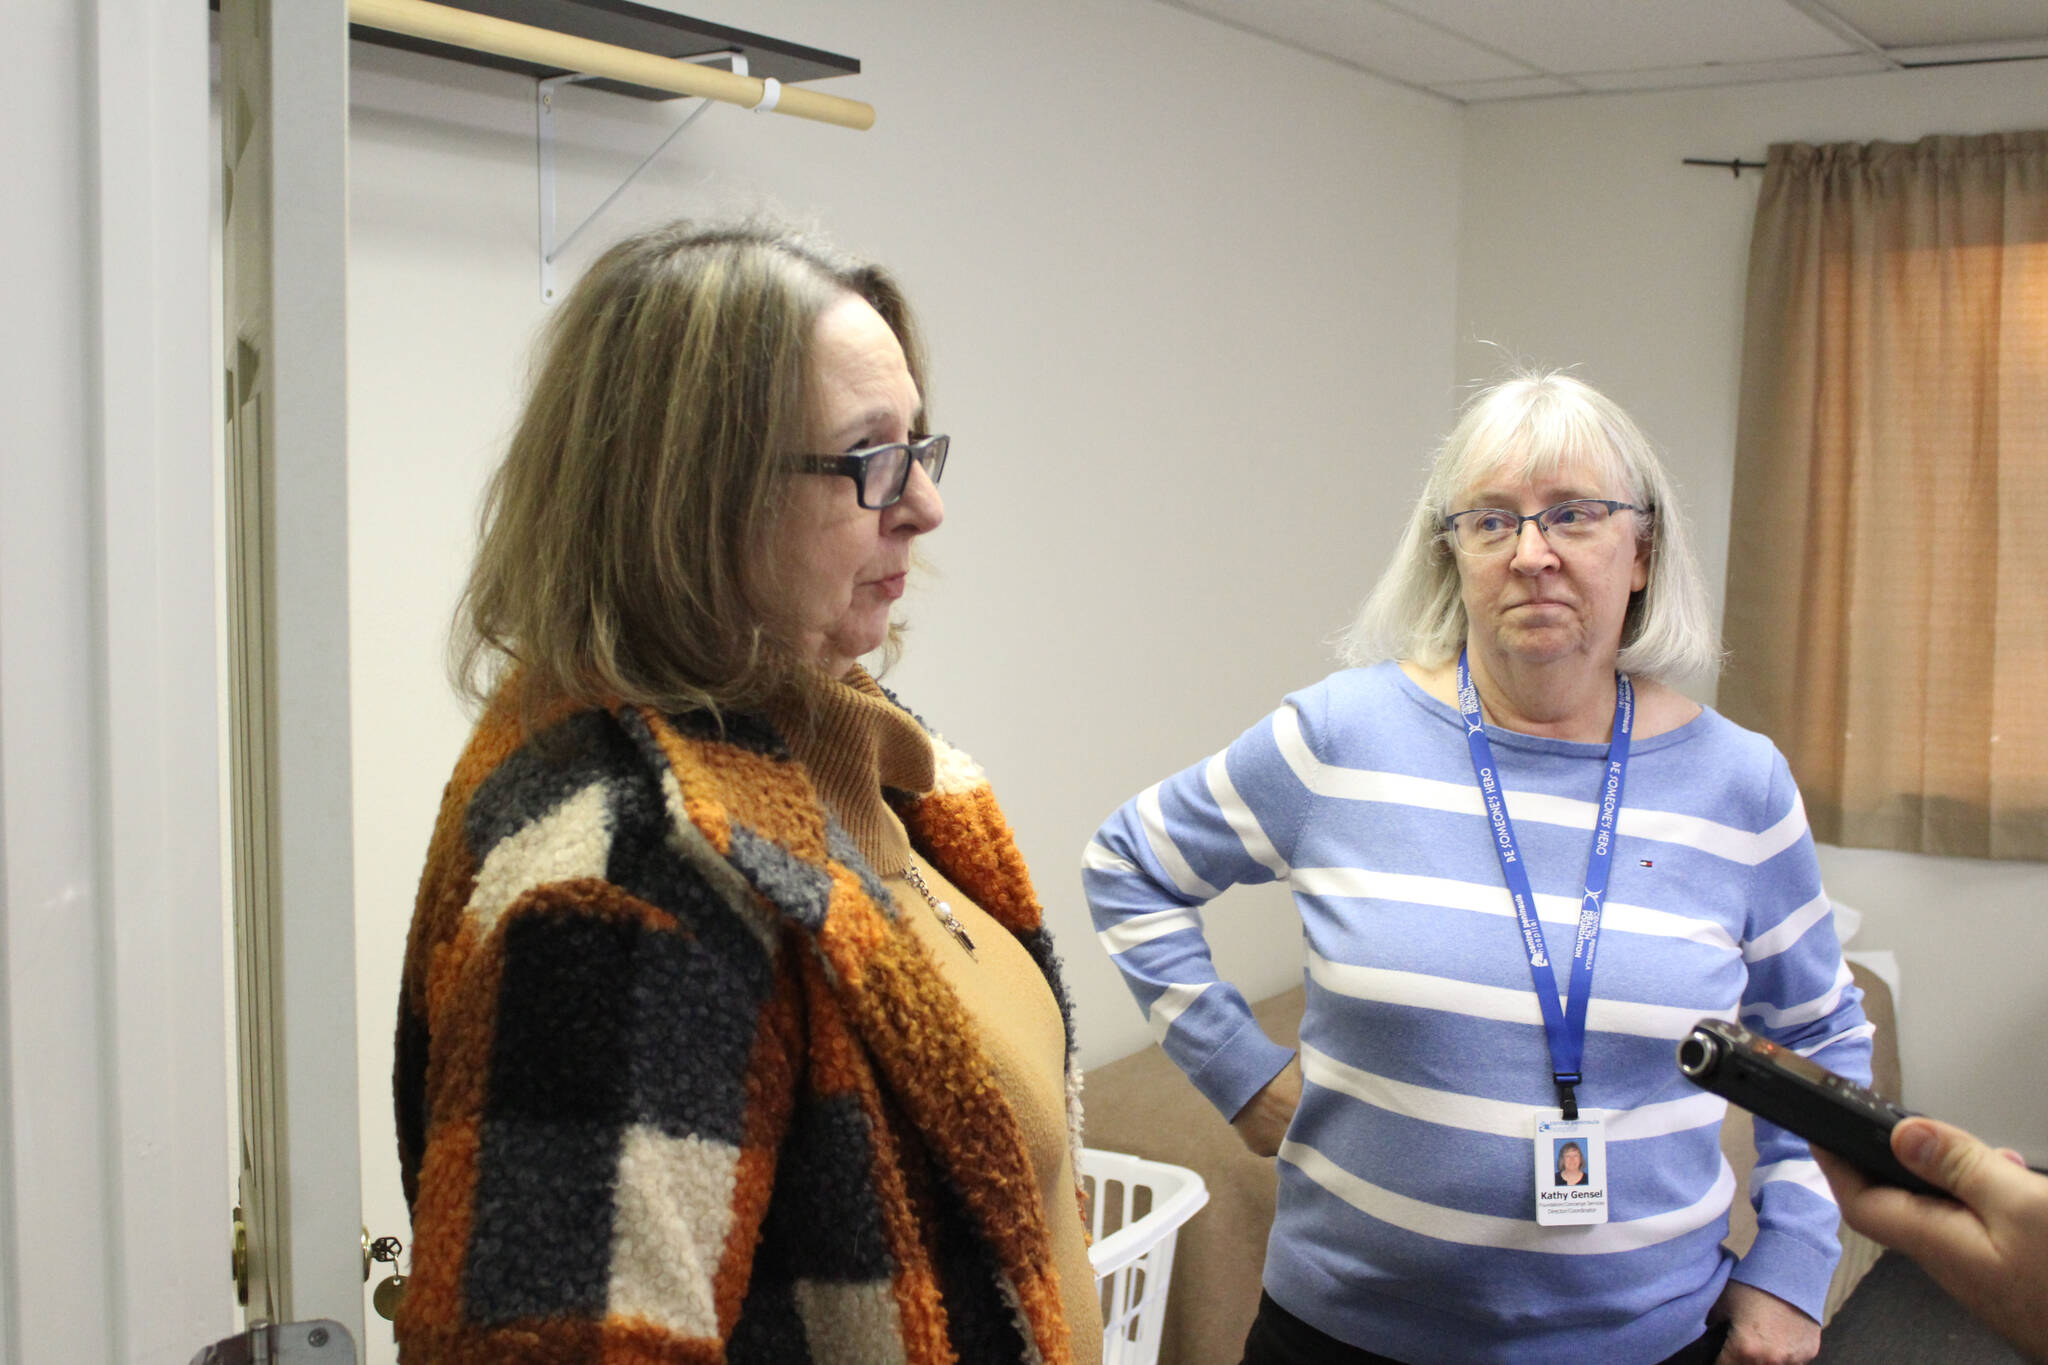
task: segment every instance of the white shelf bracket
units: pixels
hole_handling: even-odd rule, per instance
[[[536,94],[539,231],[538,257],[541,301],[552,306],[557,300],[556,261],[567,249],[714,101],[696,98],[692,109],[654,150],[647,155],[596,208],[563,237],[557,238],[555,148],[556,93],[562,87],[598,78],[577,72],[537,81]],[[748,75],[748,62],[744,53],[734,50],[702,54],[680,60],[727,63],[735,75]],[[771,109],[779,92],[779,84],[771,79],[757,112]]]

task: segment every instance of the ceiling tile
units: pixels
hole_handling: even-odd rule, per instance
[[[1573,73],[1572,80],[1589,91],[1612,92],[1743,84],[1882,72],[1893,69],[1883,58],[1867,53],[1769,62],[1730,63],[1602,72]]]
[[[1825,0],[1827,8],[1871,39],[1886,47],[1898,47],[2048,38],[2048,5],[2041,0],[1948,0],[1944,3],[1931,3],[1927,0]]]
[[[1953,64],[2048,59],[2048,36],[2032,39],[2016,39],[1971,43],[1947,43],[1886,49],[1887,56],[1907,67]]]
[[[1562,78],[1544,75],[1484,81],[1443,83],[1431,87],[1435,92],[1463,102],[1479,102],[1495,100],[1582,93],[1582,87]]]
[[[1546,72],[1611,71],[1647,67],[1675,67],[1706,62],[1746,62],[1837,54],[1857,50],[1850,41],[1783,0],[1541,0],[1385,0],[1389,4]]]
[[[1551,96],[1582,90],[1654,90],[1822,77],[1930,63],[2048,56],[2048,0],[1159,0],[1461,102]],[[1866,41],[1890,50],[1890,61],[1867,50]]]
[[[1404,83],[1429,87],[1446,82],[1494,79],[1530,75],[1529,68],[1372,0],[1171,0],[1177,6],[1298,47],[1323,54]]]

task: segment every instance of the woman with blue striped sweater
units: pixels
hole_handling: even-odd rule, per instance
[[[1675,1043],[1702,1014],[1737,1018],[1837,1071],[1867,1079],[1870,1029],[1844,966],[1797,789],[1776,748],[1669,686],[1719,662],[1705,595],[1665,471],[1628,415],[1584,383],[1554,373],[1510,379],[1475,398],[1444,445],[1398,550],[1348,638],[1349,668],[1295,694],[1224,750],[1134,797],[1105,824],[1086,853],[1084,878],[1097,930],[1169,1053],[1254,1150],[1279,1158],[1279,1197],[1247,1365],[1315,1361],[1798,1364],[1817,1353],[1821,1306],[1839,1249],[1835,1205],[1802,1140],[1759,1122],[1755,1244],[1739,1261],[1721,1247],[1735,1183],[1717,1142],[1724,1102],[1685,1083],[1672,1062]],[[1298,1059],[1262,1034],[1239,990],[1216,977],[1199,908],[1230,884],[1287,881],[1301,919],[1307,995]],[[1578,1149],[1587,1177],[1563,1188],[1554,1175],[1567,1144]]]

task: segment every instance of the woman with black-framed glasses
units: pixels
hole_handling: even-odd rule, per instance
[[[1724,1104],[1692,1088],[1674,1066],[1674,1046],[1700,1015],[1740,1016],[1778,1041],[1858,1079],[1868,1077],[1869,1032],[1843,963],[1796,786],[1775,747],[1688,699],[1673,683],[1712,674],[1719,655],[1671,480],[1633,420],[1607,397],[1562,373],[1519,376],[1478,394],[1444,443],[1395,553],[1347,640],[1347,668],[1297,693],[1226,749],[1140,794],[1104,824],[1084,856],[1084,880],[1098,931],[1167,1050],[1255,1153],[1278,1157],[1278,1203],[1246,1365],[1602,1360],[1724,1365],[1810,1360],[1836,1252],[1836,1212],[1803,1141],[1759,1124],[1758,1236],[1740,1260],[1722,1247],[1735,1183],[1717,1145]],[[1292,887],[1307,966],[1299,1058],[1271,1041],[1209,957],[1198,907],[1231,885],[1279,880]]]
[[[483,713],[447,791],[420,888],[401,991],[396,1080],[401,1166],[413,1215],[413,1263],[395,1325],[408,1364],[714,1359],[733,1363],[1089,1362],[1100,1358],[1100,1316],[1077,1203],[1072,1015],[1030,878],[981,771],[881,688],[859,661],[890,646],[917,540],[940,526],[948,438],[925,430],[923,361],[908,307],[887,273],[775,228],[674,225],[620,242],[593,265],[555,316],[520,424],[488,492],[481,543],[456,624],[460,676]]]
[[[884,510],[900,501],[908,485],[913,467],[920,469],[935,487],[942,477],[951,438],[944,435],[931,435],[908,441],[871,446],[839,455],[800,455],[792,458],[792,467],[806,473],[843,475],[855,481],[857,505],[870,510]]]

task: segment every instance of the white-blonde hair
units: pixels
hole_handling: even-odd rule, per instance
[[[1433,668],[1452,660],[1465,643],[1468,628],[1454,549],[1443,526],[1455,499],[1484,480],[1540,480],[1568,469],[1593,471],[1643,511],[1636,514],[1637,535],[1649,546],[1648,581],[1643,589],[1632,594],[1624,620],[1617,667],[1634,677],[1666,682],[1717,674],[1723,654],[1710,615],[1706,585],[1690,549],[1674,486],[1646,436],[1619,406],[1584,382],[1554,371],[1519,373],[1478,393],[1445,439],[1390,562],[1339,644],[1342,660],[1356,667],[1399,657]]]

